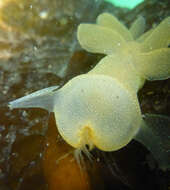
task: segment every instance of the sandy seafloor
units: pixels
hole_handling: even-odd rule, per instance
[[[147,149],[137,142],[133,141],[124,148],[113,153],[105,153],[95,149],[92,153],[94,158],[90,163],[87,158],[84,159],[85,175],[82,184],[78,182],[80,176],[76,173],[78,169],[75,170],[75,175],[71,176],[73,170],[77,167],[74,162],[73,168],[69,167],[72,163],[69,159],[65,160],[65,166],[61,163],[55,162],[54,155],[59,159],[64,154],[72,150],[58,135],[51,136],[48,128],[56,128],[53,114],[49,115],[47,111],[40,109],[31,109],[9,110],[7,103],[12,100],[43,88],[55,85],[62,85],[71,78],[79,74],[85,73],[91,69],[104,55],[91,54],[83,50],[78,43],[76,36],[77,25],[82,22],[94,23],[97,16],[103,12],[108,12],[112,13],[116,16],[124,23],[129,26],[138,15],[144,16],[146,20],[146,29],[156,25],[167,16],[170,16],[170,1],[167,0],[161,1],[148,0],[131,11],[126,9],[117,8],[112,5],[101,0],[28,0],[1,0],[0,7],[0,190],[38,190],[73,189],[77,190],[89,189],[94,190],[98,189],[105,190],[141,190],[145,189],[154,190],[166,190],[170,189],[170,171],[164,172],[160,170],[156,162]],[[139,94],[140,103],[143,114],[148,113],[154,113],[170,116],[170,80],[147,82]],[[62,143],[61,150],[56,153],[47,150],[49,137],[57,139],[54,143]],[[53,171],[53,167],[49,164],[54,162],[58,168]],[[72,186],[67,187],[67,179],[72,181]],[[81,185],[84,183],[88,183],[88,185]],[[53,146],[51,150],[56,150]]]

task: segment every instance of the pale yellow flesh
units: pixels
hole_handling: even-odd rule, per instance
[[[142,36],[138,36],[140,37],[135,40],[138,42],[144,42],[147,37],[150,36],[154,29],[151,29],[141,35]]]
[[[136,64],[135,65],[137,70],[139,70],[143,75],[144,76],[149,80],[161,80],[169,78],[170,74],[170,48],[164,48],[160,49],[157,49],[153,51],[139,54],[134,57],[134,62],[138,63]]]
[[[57,127],[61,135],[65,140],[69,144],[76,148],[81,148],[87,144],[93,147],[95,146],[102,150],[107,151],[117,150],[129,143],[134,138],[138,131],[141,123],[142,117],[137,97],[137,93],[144,83],[145,80],[162,80],[170,77],[170,55],[168,46],[170,38],[170,18],[168,17],[154,29],[141,35],[144,25],[144,19],[141,17],[135,21],[129,30],[123,25],[113,16],[107,13],[99,15],[96,24],[80,24],[77,34],[80,45],[89,52],[100,53],[107,55],[88,73],[74,78],[56,92],[54,88],[47,89],[49,93],[40,91],[41,97],[36,106],[37,94],[31,95],[19,100],[14,101],[10,103],[10,108],[24,107],[28,107],[32,106],[45,108],[55,113]],[[43,101],[48,99],[47,103]]]
[[[55,106],[54,111],[56,117],[56,121],[59,131],[62,136],[68,143],[77,148],[81,148],[86,144],[93,144],[100,149],[106,151],[111,151],[119,149],[129,143],[131,139],[135,136],[139,128],[141,120],[141,115],[139,106],[136,95],[130,93],[115,79],[111,77],[103,75],[92,75],[87,74],[76,77],[67,83],[63,88],[58,91],[58,99]]]
[[[106,28],[102,26],[91,24],[80,24],[78,30],[78,39],[82,47],[90,52],[95,53],[110,54],[115,51],[117,51],[115,50],[122,47],[122,46],[125,42],[121,35],[108,28]]]
[[[170,17],[168,17],[164,19],[153,31],[145,40],[142,44],[142,51],[146,51],[144,52],[151,51],[157,49],[163,48],[167,48],[170,43]]]
[[[129,77],[128,75],[132,75],[138,73],[136,80],[142,79],[153,80],[160,80],[164,79],[169,78],[170,61],[169,60],[169,50],[168,46],[170,43],[170,16],[164,20],[154,29],[152,29],[140,36],[140,29],[144,30],[143,29],[144,25],[144,21],[143,17],[138,17],[136,21],[132,25],[129,31],[124,27],[120,22],[118,25],[118,20],[107,13],[105,13],[98,16],[97,20],[97,24],[103,26],[102,28],[98,27],[94,24],[89,25],[81,24],[78,29],[78,37],[79,41],[83,48],[92,52],[96,52],[103,53],[107,50],[105,54],[114,55],[116,54],[118,60],[120,56],[121,62],[124,62],[124,66],[127,70],[126,74],[124,73],[125,82],[128,83],[128,77],[130,81],[133,76]],[[112,73],[116,78],[118,74],[115,75],[115,70],[121,74],[123,70],[121,65],[110,58],[110,63],[107,62],[109,61],[105,61],[106,64],[103,64],[101,73],[105,73],[106,75]],[[133,65],[136,71],[128,71],[129,60],[131,60],[130,67]],[[123,43],[121,43],[120,36],[118,38],[116,34],[122,35],[122,38],[126,41]],[[130,32],[135,40],[130,41],[129,37],[129,33]],[[109,28],[112,30],[105,32],[104,27],[107,29]],[[125,32],[127,35],[127,39],[124,38],[126,37]],[[111,62],[113,62],[114,66],[112,66]],[[104,39],[107,35],[107,40]],[[95,73],[95,70],[91,72]],[[94,34],[95,38],[92,37]],[[97,50],[100,49],[100,52]],[[99,70],[96,71],[99,73]],[[103,59],[101,62],[103,63]]]
[[[131,34],[132,35],[134,40],[135,40],[142,35],[145,29],[145,19],[141,16],[139,16],[132,24],[129,30]]]
[[[125,25],[121,24],[119,20],[115,17],[112,15],[108,13],[102,13],[104,14],[100,14],[97,18],[96,22],[97,24],[110,29],[114,31],[120,35],[126,40],[129,41],[133,40],[132,34],[130,32],[126,27]]]

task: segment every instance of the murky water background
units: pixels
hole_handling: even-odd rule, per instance
[[[130,143],[127,147],[114,153],[103,153],[97,150],[92,153],[95,159],[92,164],[85,158],[86,168],[82,177],[72,154],[72,148],[65,144],[57,132],[53,115],[49,115],[45,110],[39,109],[9,110],[7,103],[11,100],[21,97],[34,91],[55,85],[62,85],[72,77],[88,71],[101,59],[102,55],[93,55],[86,52],[80,48],[76,38],[76,32],[78,24],[82,22],[94,22],[97,15],[102,12],[111,12],[128,25],[135,19],[138,14],[142,14],[146,19],[148,28],[158,23],[164,18],[170,14],[170,3],[167,1],[156,1],[150,0],[129,12],[128,10],[116,8],[111,5],[100,0],[45,0],[1,0],[0,5],[0,190],[25,190],[29,189],[36,190],[74,189],[77,187],[80,189],[138,189],[156,189],[167,190],[170,185],[170,173],[160,171],[156,166],[154,161],[145,159],[149,153],[146,149],[139,144],[135,142]],[[147,83],[139,93],[139,97],[143,113],[158,113],[170,116],[170,80]],[[65,182],[67,181],[73,185],[68,187]],[[66,153],[69,156],[63,158]]]

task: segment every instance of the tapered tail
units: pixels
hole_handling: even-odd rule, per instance
[[[35,92],[31,94],[27,95],[23,97],[10,102],[9,103],[8,105],[10,109],[19,108],[32,108],[36,107],[45,109],[51,112],[53,111],[54,101],[54,97],[55,99],[56,91],[54,90],[58,89],[59,86],[53,86]]]

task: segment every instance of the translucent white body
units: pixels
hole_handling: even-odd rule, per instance
[[[141,115],[139,105],[137,99],[128,92],[117,80],[105,75],[81,75],[76,77],[69,82],[62,88],[58,92],[56,101],[54,111],[59,132],[66,141],[74,147],[80,148],[87,144],[91,146],[96,145],[100,150],[110,151],[119,149],[127,144],[134,136],[137,132],[140,125],[141,119]]]
[[[145,22],[143,17],[138,17],[129,30],[110,14],[105,13],[98,16],[96,24],[80,24],[77,35],[79,42],[83,48],[90,52],[101,53],[106,55],[91,71],[86,74],[75,77],[62,87],[61,89],[57,90],[57,86],[51,87],[37,92],[9,103],[10,108],[39,107],[54,112],[56,120],[56,125],[61,135],[66,142],[77,149],[83,149],[87,144],[91,149],[95,146],[102,150],[107,151],[117,150],[129,143],[134,138],[138,140],[147,146],[148,139],[144,138],[146,134],[155,135],[146,127],[142,127],[142,116],[140,112],[139,104],[137,98],[137,92],[143,85],[146,80],[160,80],[170,78],[170,48],[167,47],[170,43],[170,17],[165,19],[155,28],[143,34]],[[148,145],[150,150],[155,150],[155,147],[160,145],[155,139],[161,139],[161,145],[164,143],[164,137],[156,127],[152,129],[158,131],[156,135],[160,134],[160,138],[150,138],[154,141],[149,141]],[[161,154],[164,158],[169,158],[166,152],[163,147]],[[160,157],[157,151],[152,151],[156,156]],[[168,135],[165,142],[167,145]],[[165,165],[170,162],[168,159]]]

